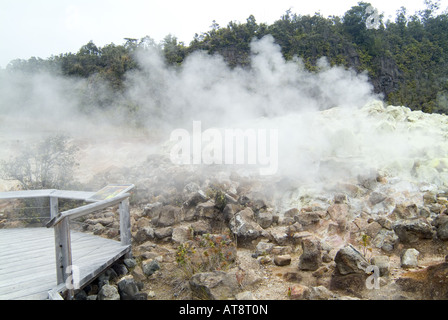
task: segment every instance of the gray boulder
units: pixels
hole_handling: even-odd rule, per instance
[[[365,273],[365,269],[369,264],[363,255],[356,249],[353,246],[349,245],[340,249],[337,253],[334,260],[336,263],[336,267],[340,274],[343,275],[355,273]]]
[[[291,262],[291,256],[288,254],[284,255],[277,255],[274,257],[274,261],[275,265],[280,266],[285,266],[290,264]]]
[[[434,219],[433,224],[436,228],[437,237],[441,240],[446,241],[444,240],[448,240],[448,216],[446,215],[439,215]]]
[[[138,265],[137,264],[136,260],[133,258],[127,258],[123,261],[125,265],[128,269],[129,269],[133,268]]]
[[[230,229],[234,235],[243,240],[253,240],[264,234],[264,230],[259,224],[254,221],[254,213],[251,208],[248,207],[243,210],[235,214],[234,219],[233,217],[229,223]]]
[[[154,230],[154,232],[155,238],[160,239],[161,239],[172,236],[173,230],[173,228],[171,227],[165,227],[163,228],[159,228]]]
[[[377,192],[375,191],[370,194],[369,199],[370,204],[373,206],[384,201],[387,197],[386,195],[380,192]]]
[[[139,293],[139,289],[135,281],[132,277],[124,277],[117,283],[118,289],[119,295],[120,293],[121,300],[134,300],[138,293]]]
[[[410,219],[417,218],[419,214],[419,212],[418,208],[416,204],[397,204],[393,212],[399,219]]]
[[[192,292],[193,297],[197,299],[214,300],[220,300],[233,299],[239,290],[239,285],[235,276],[235,274],[232,274],[221,271],[214,271],[212,272],[198,273],[192,276],[189,282],[190,288]]]
[[[220,213],[220,212],[216,207],[215,201],[214,200],[210,200],[205,202],[204,202],[197,205],[194,212],[194,217],[197,219],[201,219],[205,218],[212,219],[219,217]]]
[[[273,222],[273,216],[271,212],[261,211],[259,213],[258,211],[256,218],[256,222],[263,228],[267,228],[271,226]]]
[[[261,241],[257,244],[255,253],[257,257],[261,255],[265,255],[270,254],[270,253],[274,247],[274,244],[272,243]]]
[[[117,287],[112,285],[107,284],[103,286],[102,287],[98,293],[97,298],[97,300],[120,300],[120,295],[118,291]]]
[[[311,300],[329,300],[334,299],[338,296],[337,295],[325,287],[323,286],[319,286],[315,287],[311,287],[309,288],[310,290],[308,299]]]
[[[294,221],[299,223],[300,224],[304,227],[308,227],[317,224],[326,214],[326,212],[322,211],[313,211],[311,212],[301,212],[298,214],[294,216]]]
[[[400,257],[400,263],[402,268],[413,268],[418,266],[418,257],[420,253],[419,251],[413,248],[411,248],[403,251]]]
[[[173,241],[177,243],[183,243],[187,241],[191,238],[192,233],[190,227],[186,226],[181,226],[173,228],[172,234],[171,236]]]
[[[152,260],[146,263],[143,263],[142,267],[143,271],[143,272],[146,276],[150,276],[155,272],[160,269],[160,267],[159,262],[155,259]]]
[[[299,259],[299,262],[298,266],[300,270],[313,271],[317,270],[321,266],[322,262],[322,250],[320,242],[319,240],[304,239],[302,242],[302,246],[303,252]]]
[[[154,229],[151,227],[147,226],[138,230],[134,238],[136,242],[141,243],[145,242],[149,240],[153,240],[155,236]]]
[[[207,197],[205,193],[201,190],[198,190],[189,196],[189,198],[185,201],[184,205],[188,207],[193,206],[195,206],[200,203],[203,202],[207,201]]]
[[[112,266],[113,271],[115,271],[117,276],[119,277],[127,274],[128,273],[128,269],[126,268],[125,264],[117,262],[118,263],[114,263]]]
[[[420,220],[398,220],[393,226],[394,231],[402,243],[414,243],[422,239],[432,239],[434,234],[431,225],[430,225],[424,221]]]
[[[158,217],[163,206],[164,205],[160,202],[156,202],[154,203],[148,204],[144,207],[143,216],[151,218]]]
[[[372,243],[375,247],[379,248],[387,252],[389,252],[393,251],[399,239],[395,232],[382,228],[378,233],[373,240]]]
[[[167,227],[172,225],[176,223],[179,218],[181,212],[181,208],[169,205],[166,205],[161,208],[158,216],[153,217],[151,221],[155,226],[160,227]]]

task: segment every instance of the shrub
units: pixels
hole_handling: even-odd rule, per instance
[[[236,259],[236,247],[235,245],[228,235],[215,235],[205,234],[205,235],[193,237],[193,239],[182,244],[178,247],[176,255],[176,261],[183,273],[184,278],[189,279],[196,273],[207,272],[218,270],[225,270],[231,267],[234,263]]]
[[[28,145],[23,148],[22,152],[9,160],[0,162],[0,175],[3,179],[17,181],[18,183],[18,189],[26,190],[49,189],[63,189],[74,185],[74,170],[77,165],[76,159],[77,147],[70,145],[66,136],[59,134],[48,137],[39,143],[32,145]],[[48,219],[49,211],[49,199],[43,198],[38,198],[34,199],[25,199],[21,201],[21,207],[11,219],[16,219],[23,220],[29,224],[42,223],[44,219]],[[59,203],[60,208],[71,204],[69,199]]]
[[[38,144],[30,146],[26,146],[22,152],[8,161],[2,161],[0,164],[0,170],[2,178],[6,180],[18,180],[20,189],[30,190],[55,188],[62,189],[73,183],[73,176],[74,170],[77,165],[76,159],[77,147],[69,145],[68,138],[64,135],[59,134],[50,136]]]

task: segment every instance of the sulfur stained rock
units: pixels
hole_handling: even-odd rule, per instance
[[[290,287],[289,286],[288,295],[291,300],[307,300],[310,294],[310,288],[306,286],[298,284]]]

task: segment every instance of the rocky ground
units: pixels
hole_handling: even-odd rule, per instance
[[[143,161],[131,166],[111,165],[103,168],[86,184],[95,191],[110,183],[132,183],[136,185],[131,198],[131,219],[133,242],[133,257],[116,264],[96,281],[77,295],[78,299],[273,299],[369,299],[395,300],[410,299],[448,299],[448,196],[447,119],[443,116],[428,116],[397,107],[372,106],[362,112],[381,118],[374,121],[376,128],[390,132],[406,124],[404,131],[421,133],[422,128],[427,128],[441,139],[432,145],[424,141],[420,145],[414,144],[414,158],[392,159],[386,170],[368,167],[353,174],[352,167],[364,168],[357,159],[331,152],[320,163],[320,171],[310,183],[288,175],[260,176],[240,167],[174,165],[166,154],[154,152]],[[115,207],[84,218],[73,225],[85,231],[111,238],[119,238],[118,212]],[[344,138],[358,150],[354,136],[344,134]],[[334,120],[336,111],[332,110],[327,116]],[[404,175],[395,174],[406,171]]]
[[[134,259],[128,275],[139,287],[138,293],[149,299],[390,299],[448,299],[448,244],[447,190],[424,183],[417,184],[376,174],[319,188],[299,187],[290,181],[241,176],[234,172],[217,171],[199,172],[193,167],[174,166],[164,156],[152,156],[140,168],[110,171],[108,177],[114,176],[118,180],[135,176],[135,181],[139,181],[131,200],[131,215]],[[83,221],[84,230],[111,237],[119,237],[116,229],[111,228],[117,212],[105,211]],[[97,176],[94,181],[102,185],[101,177]]]

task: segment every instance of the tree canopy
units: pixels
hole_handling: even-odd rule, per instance
[[[208,31],[195,35],[189,45],[179,42],[175,35],[168,34],[161,43],[157,43],[148,36],[141,39],[126,38],[122,45],[110,44],[98,48],[92,41],[81,47],[78,52],[60,54],[47,59],[33,57],[27,60],[12,60],[5,70],[31,72],[45,70],[72,77],[89,78],[93,81],[105,80],[114,91],[121,91],[126,73],[140,67],[134,53],[138,49],[153,47],[160,51],[169,65],[178,66],[194,51],[201,50],[211,54],[220,54],[230,67],[250,67],[250,43],[255,38],[259,39],[268,34],[272,35],[279,46],[285,59],[289,60],[299,57],[303,59],[306,68],[311,71],[316,70],[316,64],[320,57],[327,57],[330,64],[351,68],[359,72],[367,72],[376,93],[381,93],[388,104],[403,105],[415,110],[421,110],[425,112],[448,113],[448,81],[446,77],[448,67],[448,11],[440,12],[439,1],[426,0],[424,9],[410,15],[404,7],[397,11],[395,19],[385,21],[383,16],[377,14],[368,2],[360,2],[348,10],[342,17],[336,16],[325,17],[318,13],[311,15],[300,15],[289,10],[272,24],[258,23],[253,15],[249,16],[245,22],[230,21],[225,27],[220,27],[214,20]]]

